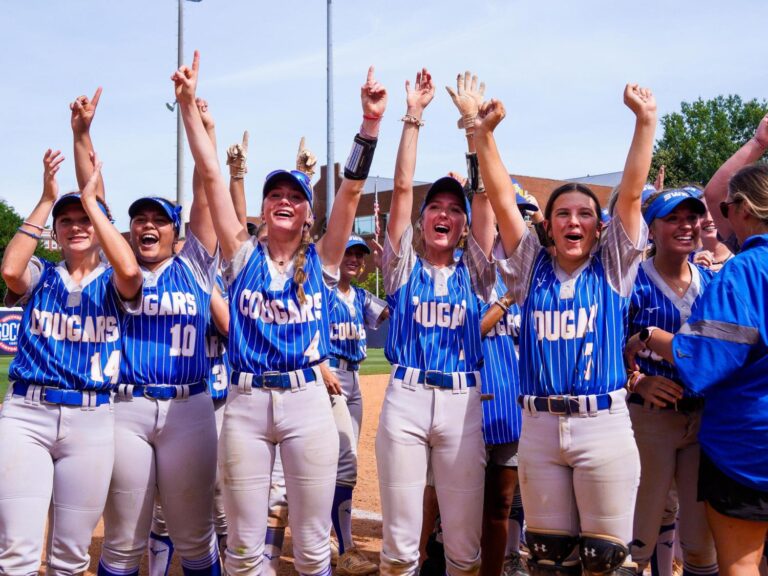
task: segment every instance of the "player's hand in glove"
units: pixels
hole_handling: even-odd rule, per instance
[[[478,83],[478,76],[472,75],[470,71],[467,71],[463,74],[457,74],[456,91],[447,85],[446,88],[461,116],[458,127],[463,128],[470,134],[474,129],[475,122],[480,106],[484,103],[485,83],[483,82]]]
[[[247,160],[249,140],[249,134],[247,130],[243,134],[242,143],[230,146],[227,150],[227,165],[229,166],[230,176],[234,179],[243,179],[247,171]]]
[[[305,147],[305,137],[302,135],[296,159],[296,169],[306,174],[311,180],[315,173],[315,167],[317,163],[317,158],[312,151]]]

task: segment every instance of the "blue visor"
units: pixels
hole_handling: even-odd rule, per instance
[[[452,177],[447,176],[439,179],[433,183],[427,193],[420,209],[420,215],[423,214],[425,208],[436,194],[443,192],[451,193],[459,199],[467,217],[467,224],[471,226],[471,210],[469,201],[465,194],[461,183]]]
[[[263,197],[280,181],[289,181],[296,185],[304,194],[311,207],[313,204],[313,192],[310,178],[303,172],[296,170],[286,171],[288,170],[276,170],[267,174],[263,189]]]
[[[692,209],[700,214],[704,214],[706,210],[705,206],[697,196],[692,191],[685,189],[674,189],[659,193],[654,197],[648,199],[648,204],[644,206],[644,211],[643,215],[647,224],[650,224],[654,219],[666,217],[682,203],[686,201],[690,203]]]
[[[652,196],[657,193],[657,189],[651,184],[646,184],[643,189],[642,193],[641,202],[644,207],[648,199]]]
[[[129,216],[132,220],[144,207],[151,206],[159,208],[169,219],[177,232],[180,230],[181,222],[182,207],[177,205],[162,197],[143,197],[132,203],[128,210]]]
[[[366,254],[370,254],[371,250],[363,239],[359,236],[355,235],[351,235],[346,245],[345,250],[347,250],[353,247],[358,246],[362,247]]]
[[[52,210],[52,216],[54,220],[58,217],[64,208],[72,204],[78,204],[82,206],[80,192],[73,192],[71,193],[65,194],[59,197],[55,203]],[[99,199],[97,201],[101,210],[111,222],[113,222],[111,215],[106,205]]]

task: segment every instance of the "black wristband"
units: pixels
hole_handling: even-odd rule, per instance
[[[471,191],[475,192],[478,190],[479,180],[479,167],[477,155],[476,153],[466,153],[467,173],[467,183]]]
[[[377,143],[377,139],[369,139],[357,134],[354,139],[353,146],[345,165],[344,172],[344,178],[351,180],[366,180],[368,177],[374,154]]]

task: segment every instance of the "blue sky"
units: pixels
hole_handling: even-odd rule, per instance
[[[371,174],[392,177],[404,108],[404,81],[425,65],[431,70],[439,91],[426,114],[420,142],[416,179],[427,181],[464,166],[462,133],[454,127],[457,114],[443,86],[455,82],[456,73],[470,68],[488,83],[487,95],[503,99],[509,115],[496,133],[505,162],[512,173],[561,178],[621,170],[633,127],[631,113],[620,103],[624,83],[634,80],[655,90],[661,114],[678,109],[680,101],[731,93],[747,98],[766,97],[768,78],[764,22],[768,21],[768,3],[761,0],[673,0],[636,3],[612,0],[489,1],[389,0],[382,2],[334,0],[335,160],[344,161],[360,119],[359,90],[369,64],[377,65],[377,78],[387,86],[391,96]],[[127,207],[133,199],[147,194],[175,197],[175,117],[163,104],[173,99],[170,77],[176,66],[176,1],[170,0],[29,2],[4,2],[0,39],[2,152],[0,156],[0,196],[25,215],[41,195],[42,156],[47,147],[61,148],[69,159],[58,177],[62,191],[75,189],[68,102],[100,85],[105,89],[91,135],[103,161],[108,199],[121,229],[127,228]],[[301,135],[324,163],[326,151],[325,2],[320,0],[270,2],[238,0],[205,0],[185,3],[185,49],[188,62],[195,47],[202,53],[199,95],[208,99],[216,121],[220,154],[248,128],[251,138],[247,191],[250,213],[259,213],[259,192],[264,175],[277,167],[291,167]],[[187,188],[191,185],[191,157],[186,152]]]

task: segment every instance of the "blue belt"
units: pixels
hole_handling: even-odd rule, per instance
[[[569,416],[575,414],[584,414],[594,411],[604,410],[610,408],[612,403],[612,397],[608,394],[599,394],[595,395],[574,396],[566,395],[540,396],[539,397],[519,395],[518,402],[521,407],[525,409],[531,403],[537,412],[548,412],[554,415]],[[579,398],[585,398],[585,407],[583,408]],[[592,406],[593,398],[596,406]]]
[[[255,388],[276,389],[290,389],[293,387],[290,375],[302,373],[305,383],[312,383],[317,381],[316,371],[311,367],[284,373],[274,371],[270,371],[259,374],[255,374],[238,371],[233,371],[230,381],[230,386],[237,387],[241,384],[241,379],[247,381],[250,376],[250,386]]]
[[[426,386],[431,387],[447,389],[454,389],[454,372],[443,372],[435,370],[421,370],[415,369],[419,372],[417,382]],[[478,384],[475,372],[466,372],[466,387],[474,387]],[[404,379],[408,368],[404,366],[398,366],[395,371],[394,378],[400,380]]]
[[[198,383],[186,385],[140,385],[120,384],[115,387],[118,394],[118,398],[125,395],[129,395],[133,397],[144,397],[159,400],[169,400],[177,398],[186,398],[203,392],[207,390],[207,386],[205,382],[198,382]]]
[[[41,388],[39,397],[40,402],[60,405],[88,407],[99,406],[110,402],[110,391],[88,391],[72,390],[42,386],[34,384],[19,382],[15,382],[12,389],[14,395],[21,396],[26,396],[28,391],[31,386],[38,386]],[[95,396],[95,404],[92,398]]]
[[[333,356],[329,357],[329,363],[330,367],[350,371],[359,371],[360,363],[355,361],[351,361]]]

